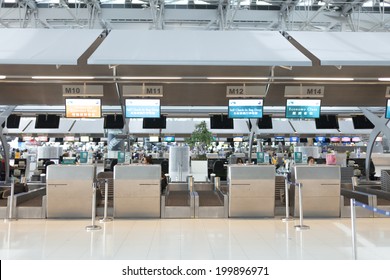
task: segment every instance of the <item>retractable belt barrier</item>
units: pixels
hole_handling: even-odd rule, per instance
[[[356,213],[355,206],[358,206],[373,212],[390,217],[390,211],[387,211],[373,207],[357,201],[353,198],[350,199],[351,209],[351,223],[352,239],[353,257],[356,261],[357,257],[356,236]]]
[[[286,173],[284,174],[285,180],[285,210],[286,216],[283,218],[282,219],[283,222],[286,222],[294,220],[294,218],[289,216],[289,186],[295,183],[293,183],[288,180],[288,173]]]
[[[93,190],[92,197],[92,225],[87,226],[84,228],[88,231],[95,231],[103,229],[100,227],[102,226],[95,225],[96,215],[96,194],[97,184],[95,181],[92,185],[92,192]]]

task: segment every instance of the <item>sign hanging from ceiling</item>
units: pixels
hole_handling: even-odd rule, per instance
[[[88,85],[82,84],[84,85],[64,85],[62,86],[62,90],[63,96],[73,97],[77,97],[84,96],[82,97],[89,96],[103,96],[103,85]]]
[[[123,96],[128,97],[162,97],[163,95],[163,86],[161,85],[147,85],[143,84],[145,85],[124,85],[122,89],[122,92]]]
[[[301,86],[286,86],[285,88],[285,92],[284,96],[288,98],[291,97],[313,98],[317,98],[324,97],[325,86],[305,86],[299,85]]]
[[[386,98],[390,98],[390,87],[386,87],[386,92],[385,96]]]
[[[259,98],[261,97],[265,97],[266,93],[266,86],[258,86],[249,85],[251,86],[244,85],[240,86],[240,85],[236,86],[227,86],[226,93],[226,97],[231,98],[240,98],[240,97],[244,98],[255,97]]]

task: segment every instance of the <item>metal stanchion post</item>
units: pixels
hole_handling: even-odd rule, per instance
[[[303,225],[303,216],[302,197],[302,193],[301,188],[302,190],[302,184],[300,183],[298,183],[298,187],[299,203],[299,208],[300,224],[295,226],[296,230],[298,230],[298,231],[310,229],[310,227],[305,225]]]
[[[14,185],[14,177],[11,177],[10,195],[9,205],[9,209],[8,218],[5,219],[5,221],[14,221],[18,219],[14,218]]]
[[[286,207],[285,205],[286,216],[283,218],[282,219],[283,222],[286,222],[294,220],[294,218],[289,216],[289,188],[288,175],[286,172],[285,177],[285,201]]]
[[[105,191],[104,208],[104,217],[98,221],[103,222],[109,222],[113,220],[113,218],[111,217],[107,217],[108,205],[108,179],[105,179]]]
[[[190,192],[193,192],[194,182],[194,177],[192,176],[188,176],[188,188]]]
[[[355,261],[357,258],[356,238],[356,216],[355,203],[355,199],[351,198],[350,200],[351,214],[351,221],[352,239],[353,257]]]
[[[93,185],[92,205],[92,225],[88,226],[86,226],[86,230],[88,231],[92,231],[101,230],[101,227],[96,225],[95,226],[96,212],[96,182],[94,182]]]
[[[214,180],[214,191],[219,190],[220,188],[220,177],[215,177]]]

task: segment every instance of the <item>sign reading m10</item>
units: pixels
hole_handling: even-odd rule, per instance
[[[63,96],[102,96],[103,94],[103,86],[101,85],[63,85],[62,88]]]
[[[298,97],[311,98],[315,98],[324,97],[324,93],[325,87],[323,86],[286,86],[285,89],[285,97]]]

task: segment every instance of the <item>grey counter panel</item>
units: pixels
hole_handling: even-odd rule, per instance
[[[229,201],[228,205],[229,209],[229,217],[273,217],[275,212],[275,167],[270,165],[232,165],[228,167],[229,195]]]
[[[160,218],[160,204],[161,188],[160,184],[161,172],[161,165],[116,165],[114,169],[114,218]]]
[[[302,201],[303,217],[340,217],[341,212],[340,205],[341,174],[340,170],[340,166],[325,166],[327,165],[317,166],[302,165],[300,166],[295,166],[293,172],[293,178],[295,182],[302,183]],[[298,187],[295,187],[293,205],[294,203],[294,216],[299,216],[299,204],[298,195],[299,197]]]
[[[92,205],[93,185],[95,173],[95,166],[89,165],[50,165],[48,168],[46,206],[47,204],[47,218],[90,218],[92,213]]]

